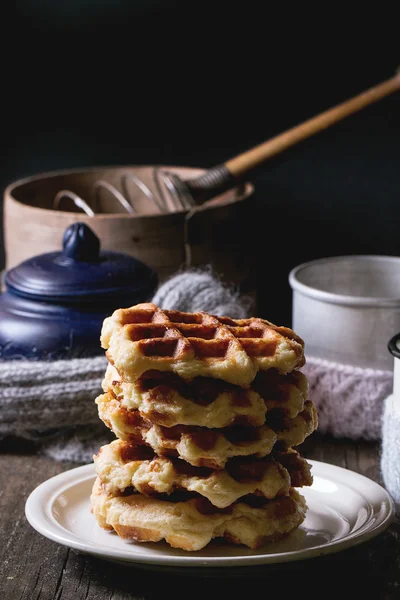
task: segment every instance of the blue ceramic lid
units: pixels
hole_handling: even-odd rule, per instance
[[[97,302],[108,301],[113,298],[141,293],[145,296],[153,293],[157,284],[156,272],[142,262],[127,254],[100,250],[100,240],[85,223],[78,222],[68,227],[64,234],[62,251],[43,254],[30,258],[6,273],[5,284],[11,292],[23,297],[45,302]]]

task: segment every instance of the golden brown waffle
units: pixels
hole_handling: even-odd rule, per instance
[[[96,399],[100,417],[119,439],[135,443],[148,445],[160,456],[171,456],[180,457],[194,466],[203,466],[215,469],[220,469],[224,467],[228,459],[235,456],[244,456],[253,455],[257,457],[262,457],[270,453],[279,436],[268,426],[252,427],[243,427],[239,426],[222,429],[209,429],[201,427],[178,425],[168,428],[153,424],[148,420],[143,418],[138,411],[129,411],[117,400],[110,394],[103,394]]]
[[[277,459],[271,455],[261,459],[250,457],[231,458],[224,470],[214,470],[202,467],[193,467],[182,460],[156,456],[147,446],[136,446],[120,440],[116,440],[101,448],[94,458],[95,470],[107,492],[115,495],[131,488],[144,495],[165,494],[169,495],[177,490],[185,490],[198,493],[206,498],[217,508],[226,508],[244,495],[255,494],[271,500],[279,495],[287,495],[290,487],[298,487],[312,484],[311,466],[294,451],[279,454]]]
[[[100,417],[119,439],[138,444],[148,445],[160,456],[178,456],[194,466],[203,466],[215,469],[222,469],[231,457],[252,455],[259,458],[264,457],[272,451],[274,444],[278,441],[280,446],[288,448],[302,443],[306,437],[312,433],[316,427],[316,411],[311,401],[307,401],[302,412],[292,419],[278,409],[272,409],[271,422],[275,427],[265,425],[258,427],[240,426],[218,429],[181,425],[167,428],[159,425],[154,425],[137,411],[129,411],[110,394],[103,394],[96,399]]]
[[[303,373],[299,371],[295,371],[285,375],[281,375],[274,369],[264,372],[259,372],[252,384],[252,388],[263,398],[267,413],[273,409],[277,409],[286,414],[289,418],[293,418],[304,409],[304,404],[308,397],[308,383],[307,379]]]
[[[139,409],[142,416],[157,424],[169,427],[180,424],[220,428],[240,423],[256,426],[264,424],[265,419],[265,405],[259,394],[251,389],[243,389],[220,380],[202,377],[197,377],[190,384],[171,372],[147,371],[134,383],[124,383],[115,368],[109,365],[107,369],[103,383],[104,391],[112,393],[128,410]]]
[[[143,417],[155,424],[170,427],[177,425],[192,425],[213,428],[220,428],[236,425],[258,426],[264,424],[266,410],[278,408],[285,412],[289,417],[293,417],[303,410],[308,394],[308,385],[306,377],[299,370],[282,376],[273,369],[265,372],[259,372],[252,383],[252,387],[244,389],[217,379],[198,377],[188,383],[172,372],[148,371],[142,374],[134,383],[124,382],[113,365],[108,365],[102,386],[105,392],[110,392],[128,410],[138,409]]]
[[[289,494],[270,501],[257,508],[243,500],[224,509],[215,509],[204,499],[194,498],[184,501],[172,502],[144,496],[140,494],[132,494],[128,496],[116,497],[106,492],[98,478],[93,487],[91,498],[91,510],[100,526],[107,530],[115,530],[120,537],[138,542],[157,542],[163,539],[173,547],[189,551],[201,550],[214,538],[224,537],[231,543],[245,545],[252,549],[258,548],[268,541],[275,541],[297,528],[304,521],[307,508],[304,498],[294,490],[290,490]]]
[[[304,406],[304,410],[295,417],[291,418],[283,414],[278,410],[274,410],[267,414],[267,422],[272,429],[276,432],[278,442],[281,447],[288,448],[299,445],[318,428],[318,414],[315,406],[311,401],[307,401]]]
[[[107,357],[126,381],[134,382],[144,372],[151,369],[174,372],[183,378],[189,380],[199,376],[218,378],[236,385],[249,386],[258,371],[274,368],[283,373],[287,373],[304,365],[304,342],[289,328],[277,326],[264,319],[256,318],[236,320],[226,317],[217,317],[203,312],[191,313],[169,310],[162,310],[153,304],[145,303],[126,309],[118,309],[109,317],[104,320],[101,335],[101,345],[107,352]]]

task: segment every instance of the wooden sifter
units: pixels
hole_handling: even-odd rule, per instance
[[[171,210],[188,209],[201,204],[232,188],[242,182],[245,175],[263,163],[303,140],[327,128],[348,116],[395,92],[400,90],[400,72],[398,71],[393,77],[368,89],[362,93],[329,109],[243,153],[231,158],[225,162],[209,169],[203,174],[195,178],[184,180],[175,173],[165,170],[161,173],[157,173],[156,185],[159,196],[157,202]],[[145,189],[137,182],[141,189],[146,193]]]

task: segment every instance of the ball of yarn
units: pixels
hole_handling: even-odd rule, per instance
[[[238,290],[231,285],[224,284],[211,270],[188,269],[171,277],[160,286],[152,300],[152,302],[161,308],[168,310],[179,310],[185,312],[193,312],[204,311],[219,316],[228,316],[232,318],[246,318],[250,316],[252,308],[252,302],[249,297],[241,296]]]

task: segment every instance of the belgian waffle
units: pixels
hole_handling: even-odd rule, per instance
[[[318,425],[318,414],[315,406],[311,401],[307,401],[304,406],[304,410],[298,414],[295,418],[290,418],[286,415],[282,414],[279,410],[274,410],[267,413],[267,424],[276,432],[279,445],[286,448],[300,445],[303,441],[317,429]]]
[[[264,424],[266,410],[278,408],[284,411],[290,417],[294,417],[304,409],[304,403],[308,397],[308,385],[306,377],[299,370],[282,376],[273,369],[258,373],[250,388],[243,388],[215,379],[198,376],[189,383],[172,372],[146,371],[134,383],[124,382],[113,365],[108,365],[102,385],[104,391],[110,393],[121,402],[123,406],[129,410],[138,409],[143,417],[156,424],[168,427],[179,425],[192,425],[213,428],[220,428],[236,425],[258,426]]]
[[[308,397],[308,380],[302,372],[298,371],[292,372],[286,375],[281,375],[274,369],[264,372],[259,372],[252,384],[252,388],[263,398],[267,413],[274,409],[278,409],[290,418],[294,418],[300,412],[304,409],[304,404]]]
[[[101,335],[101,345],[107,352],[107,357],[126,381],[134,382],[144,372],[151,369],[175,372],[183,378],[190,380],[198,376],[217,378],[239,386],[249,386],[258,371],[274,368],[283,373],[287,373],[304,365],[304,341],[289,328],[277,326],[262,318],[253,318],[237,320],[226,317],[213,316],[204,312],[192,313],[170,310],[162,310],[153,304],[145,303],[125,309],[119,309],[104,320]]]
[[[232,456],[252,456],[260,458],[270,453],[278,440],[280,447],[289,447],[298,445],[316,429],[317,419],[315,408],[311,401],[306,401],[303,411],[291,419],[278,409],[273,409],[268,417],[273,427],[265,425],[259,427],[237,426],[220,429],[209,429],[201,427],[178,425],[169,428],[154,424],[140,415],[139,411],[128,411],[121,403],[110,394],[103,394],[96,399],[100,418],[115,434],[119,439],[138,444],[148,445],[160,456],[178,456],[194,466],[203,466],[221,470]]]
[[[298,527],[304,521],[307,507],[304,498],[296,491],[291,489],[288,494],[265,503],[259,507],[255,507],[243,500],[224,509],[217,509],[209,504],[205,499],[193,498],[184,501],[172,502],[137,494],[116,497],[106,492],[98,478],[93,487],[91,498],[91,510],[100,526],[107,530],[115,530],[120,537],[138,542],[157,542],[163,539],[173,547],[189,551],[201,550],[214,538],[224,537],[231,543],[245,545],[252,549],[258,548],[268,541],[275,541]]]
[[[264,425],[259,427],[242,427],[238,426],[222,429],[208,429],[201,427],[178,425],[168,428],[158,425],[154,425],[148,420],[143,418],[138,411],[129,411],[117,400],[110,394],[103,394],[96,399],[100,418],[115,434],[119,439],[135,443],[148,445],[160,456],[175,456],[183,459],[194,466],[204,466],[216,469],[223,468],[230,457],[237,456],[243,456],[254,455],[258,457],[262,457],[270,453],[278,437],[272,429]]]
[[[95,470],[107,492],[116,495],[130,488],[146,496],[157,494],[169,494],[182,489],[191,492],[196,492],[207,499],[217,508],[225,508],[244,496],[252,493],[269,499],[288,494],[290,487],[299,487],[312,484],[311,468],[308,462],[299,456],[294,450],[260,459],[249,457],[232,458],[226,465],[225,470],[214,470],[202,467],[193,467],[182,460],[156,456],[147,446],[136,446],[120,440],[116,440],[101,448],[94,458]]]

